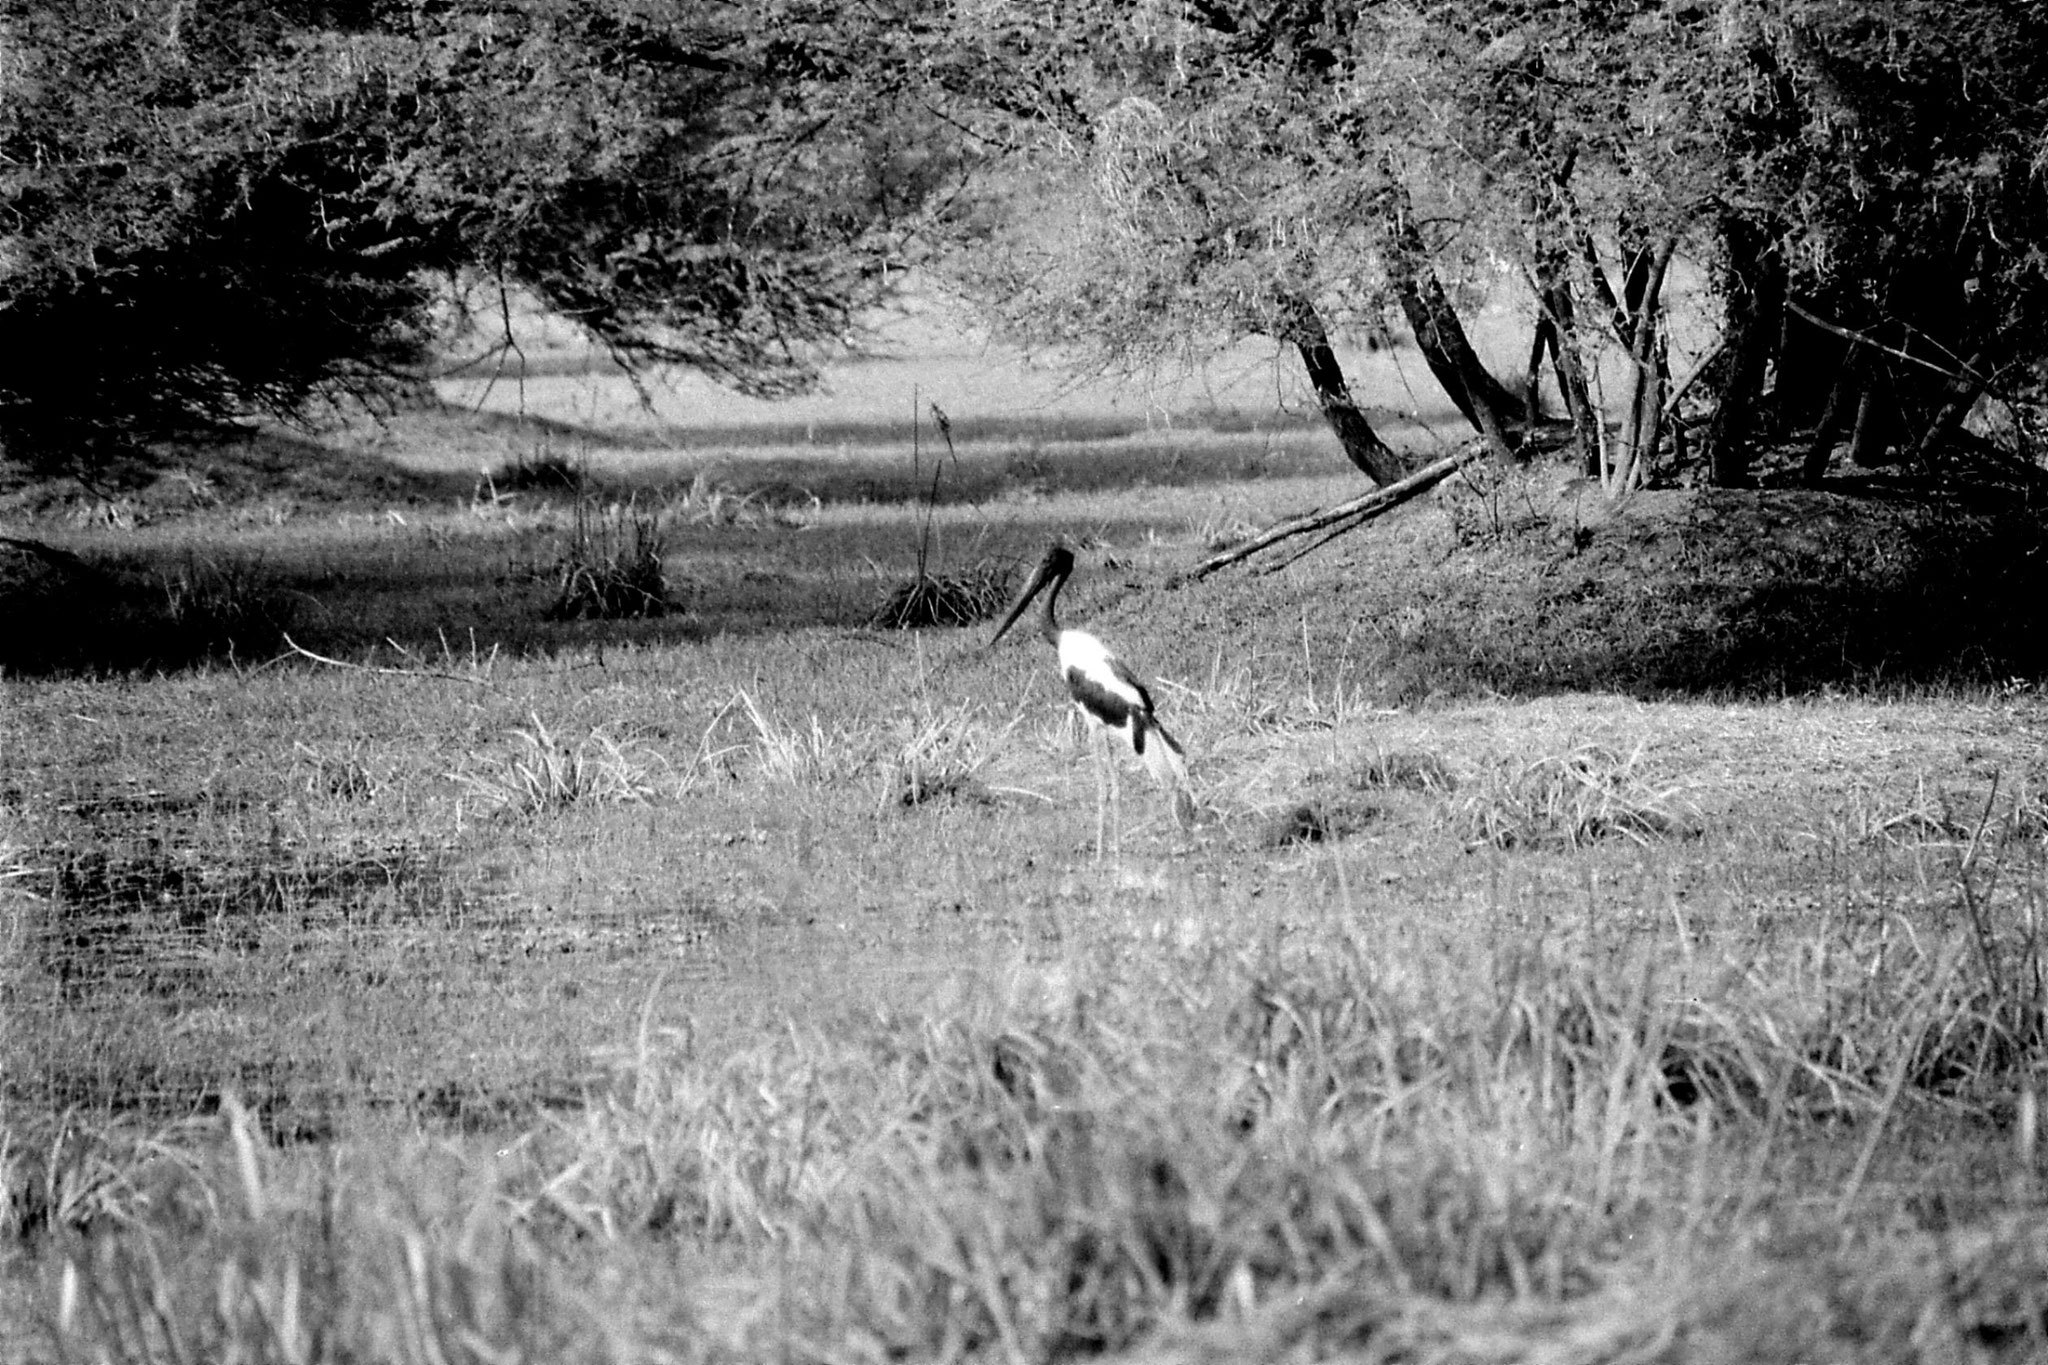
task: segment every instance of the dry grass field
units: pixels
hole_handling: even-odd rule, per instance
[[[1299,413],[1238,395],[1147,414],[1058,387],[999,407],[958,358],[883,363],[849,381],[867,412],[628,414],[603,375],[500,412],[489,394],[316,445],[271,436],[120,488],[13,490],[8,531],[64,553],[0,552],[13,632],[0,697],[0,1358],[41,1361],[1012,1361],[1795,1362],[2048,1360],[2048,1235],[2040,1145],[2048,717],[2009,541],[1985,509],[1818,495],[1653,494],[1614,514],[1547,472],[1482,475],[1279,572],[1166,582],[1252,525],[1354,492],[1329,440]],[[1201,819],[1182,831],[1131,770],[1115,849],[1095,848],[1094,774],[1042,643],[985,648],[986,624],[891,630],[871,623],[915,576],[1012,587],[1054,533],[1082,551],[1066,610],[1136,662],[1190,753]],[[950,412],[950,442],[911,414],[904,388]]]

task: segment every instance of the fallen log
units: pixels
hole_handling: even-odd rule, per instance
[[[1329,509],[1318,510],[1280,522],[1244,543],[1204,560],[1177,580],[1199,580],[1219,569],[1242,561],[1264,549],[1294,537],[1333,528],[1327,541],[1422,494],[1461,468],[1486,457],[1490,448],[1478,442],[1396,481]]]

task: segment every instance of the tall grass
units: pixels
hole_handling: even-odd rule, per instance
[[[311,1166],[270,1153],[251,1117],[230,1103],[214,1126],[126,1156],[129,1186],[155,1190],[151,1236],[50,1244],[47,1325],[58,1359],[315,1358],[325,1352],[411,1359],[605,1358],[676,1349],[689,1358],[861,1361],[979,1358],[1043,1362],[1197,1338],[1236,1358],[1396,1351],[1401,1359],[1662,1359],[1658,1341],[1749,1342],[1742,1359],[1793,1362],[1926,1331],[1931,1319],[1959,1339],[2048,1348],[2048,1239],[2027,1223],[1992,1223],[1958,1251],[1971,1273],[1904,1255],[1902,1242],[1800,1241],[1870,1183],[1872,1141],[1847,1164],[1814,1163],[1816,1120],[1877,1132],[1911,1110],[1919,1023],[1942,1015],[1958,954],[1899,964],[1906,1026],[1871,1036],[1855,1001],[1871,982],[1838,972],[1797,982],[1819,998],[1796,998],[1740,960],[1702,954],[1668,972],[1643,959],[1612,968],[1524,937],[1477,977],[1448,966],[1428,935],[1358,932],[1299,951],[1220,940],[1133,957],[1106,939],[1062,969],[1067,989],[1033,1000],[887,1015],[853,1029],[790,1032],[723,1059],[649,1017],[621,1048],[612,1082],[581,1112],[532,1130],[502,1149]],[[1781,1342],[1757,1335],[1756,1322],[1805,1323]],[[108,1203],[85,1201],[68,1216],[104,1222]],[[1806,1305],[1817,1289],[1836,1303],[1821,1320]]]

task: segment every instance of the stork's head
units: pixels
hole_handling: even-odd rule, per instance
[[[1000,641],[1040,593],[1049,586],[1063,582],[1074,571],[1075,561],[1072,551],[1062,542],[1055,540],[1036,569],[990,641],[991,646]]]

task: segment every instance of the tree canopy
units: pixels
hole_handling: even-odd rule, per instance
[[[1857,460],[1929,456],[1983,391],[2011,391],[2042,355],[2048,233],[2048,23],[2036,8],[1998,2],[1844,5],[1823,0],[1629,0],[1603,5],[1484,0],[1186,0],[1125,6],[1082,0],[1018,0],[977,11],[1022,75],[1051,88],[1033,99],[1071,198],[1050,247],[1027,236],[999,283],[1014,310],[1044,333],[1093,339],[1111,359],[1143,358],[1154,348],[1260,333],[1297,346],[1348,451],[1383,483],[1361,451],[1373,440],[1337,423],[1342,374],[1317,376],[1311,344],[1323,330],[1404,315],[1439,381],[1476,428],[1505,450],[1539,422],[1536,363],[1547,355],[1584,459],[1619,487],[1633,486],[1653,463],[1702,458],[1718,482],[1744,483],[1757,438],[1812,427],[1818,451],[1855,415]],[[1662,322],[1662,279],[1678,254],[1709,267],[1724,315],[1717,359],[1679,405]],[[1528,374],[1493,377],[1464,343],[1457,310],[1461,286],[1492,287],[1504,265],[1537,301]],[[1619,350],[1631,379],[1611,437],[1587,391],[1593,351]]]
[[[78,453],[261,412],[286,414],[333,395],[386,396],[417,380],[449,280],[523,287],[632,361],[689,364],[751,392],[785,393],[813,377],[817,344],[839,340],[878,285],[881,262],[915,236],[925,205],[961,171],[956,140],[919,125],[875,19],[802,3],[668,5],[632,0],[363,0],[275,5],[246,0],[0,0],[7,98],[0,110],[0,343],[15,360],[0,377],[0,441],[24,459]]]
[[[688,364],[758,394],[800,388],[909,251],[948,237],[962,272],[1019,331],[1092,344],[1112,363],[1262,334],[1295,353],[1348,457],[1380,484],[1409,473],[1353,400],[1332,337],[1399,319],[1460,412],[1502,456],[1562,435],[1612,488],[1690,463],[1724,484],[1747,482],[1759,441],[1806,440],[1814,476],[1842,441],[1858,463],[1937,460],[1978,398],[2031,393],[2048,322],[2048,15],[2004,0],[1610,0],[884,0],[848,7],[808,0],[295,0],[0,0],[0,340],[18,361],[0,376],[0,440],[14,457],[83,450],[343,395],[387,396],[418,380],[450,282],[528,290],[632,362]],[[1722,320],[1713,362],[1688,382],[1672,370],[1662,282],[1677,258],[1707,267]],[[1506,273],[1532,301],[1527,368],[1495,375],[1465,338],[1464,311]],[[1015,206],[993,240],[958,208],[968,172],[1000,150]],[[1618,365],[1626,392],[1598,391]]]

